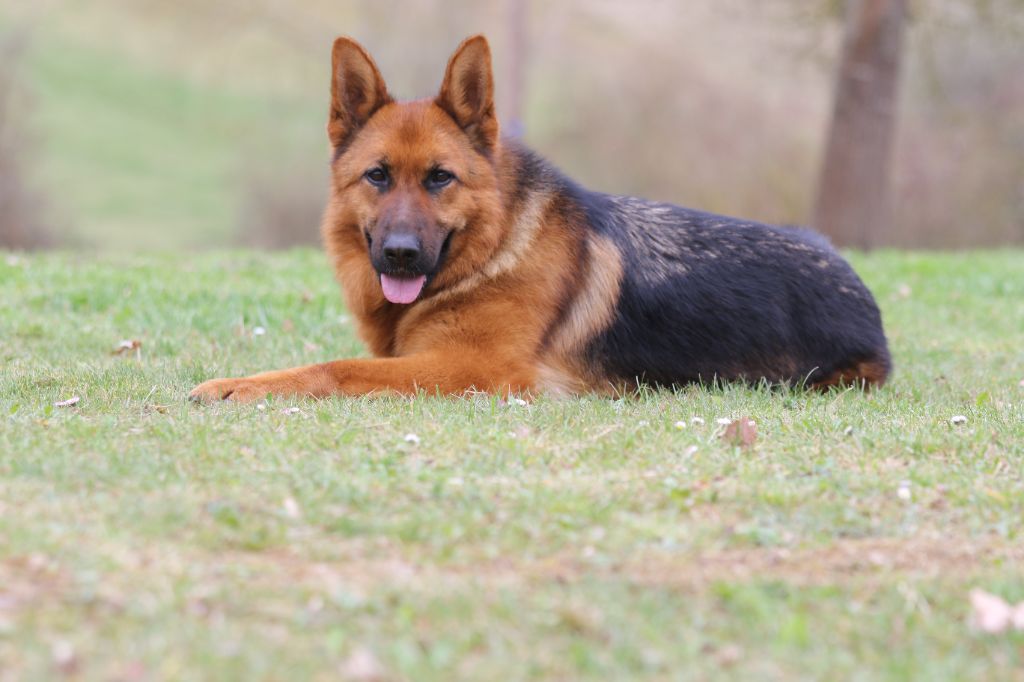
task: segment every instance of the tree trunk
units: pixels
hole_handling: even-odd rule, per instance
[[[895,128],[899,77],[907,0],[848,0],[845,34],[837,80],[833,113],[812,222],[815,227],[840,245],[869,249],[879,244],[890,228],[890,169]]]

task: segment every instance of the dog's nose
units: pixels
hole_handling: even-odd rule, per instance
[[[417,237],[411,234],[399,234],[387,235],[383,244],[383,252],[385,257],[392,266],[400,268],[408,268],[413,265],[420,255],[421,250],[420,243]]]

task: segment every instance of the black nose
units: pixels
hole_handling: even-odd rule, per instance
[[[410,268],[420,256],[421,250],[419,239],[412,234],[388,234],[383,243],[383,253],[390,265],[399,268]]]

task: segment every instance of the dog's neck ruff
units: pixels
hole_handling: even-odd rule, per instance
[[[478,270],[452,286],[439,292],[425,301],[438,303],[468,292],[486,282],[494,279],[514,269],[533,246],[540,229],[543,217],[552,198],[549,192],[539,192],[531,195],[520,209],[505,239],[488,261]]]

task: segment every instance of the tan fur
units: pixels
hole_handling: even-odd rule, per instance
[[[593,391],[606,393],[618,390],[605,377],[592,371],[587,362],[582,361],[587,343],[611,324],[618,298],[622,274],[621,255],[613,243],[605,237],[591,235],[586,243],[587,257],[585,277],[561,325],[552,333],[547,351],[541,361],[538,384],[542,390],[556,394],[565,394]]]
[[[811,388],[822,390],[837,386],[860,386],[866,388],[874,387],[879,388],[885,384],[890,369],[884,364],[879,362],[870,361],[868,362],[860,362],[852,367],[836,371],[821,380],[811,382]]]
[[[447,289],[441,291],[430,301],[435,305],[449,300],[461,294],[467,293],[486,281],[495,279],[519,266],[524,258],[535,245],[536,238],[541,229],[541,223],[544,211],[551,198],[545,194],[534,194],[529,197],[527,206],[520,211],[507,233],[505,240],[498,249],[482,267]]]

